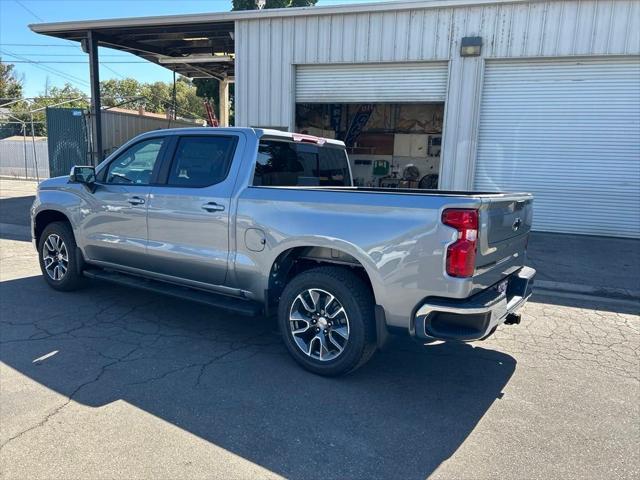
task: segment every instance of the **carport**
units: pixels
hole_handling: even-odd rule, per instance
[[[220,14],[213,18],[206,18],[202,15],[186,15],[178,17],[152,17],[133,19],[121,19],[98,21],[70,22],[30,25],[31,29],[35,32],[63,39],[80,42],[84,51],[89,55],[92,121],[92,145],[93,159],[102,160],[101,107],[99,84],[99,46],[106,47],[135,55],[189,78],[215,78],[219,80],[220,96],[220,124],[227,127],[229,119],[229,84],[234,82],[234,21],[225,18],[225,14]]]

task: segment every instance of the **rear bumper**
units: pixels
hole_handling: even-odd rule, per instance
[[[522,268],[497,284],[469,298],[461,300],[443,299],[445,298],[430,299],[419,306],[414,318],[415,336],[422,339],[429,339],[467,341],[479,340],[487,337],[512,314],[516,312],[526,303],[532,292],[533,281],[536,271],[528,266]]]

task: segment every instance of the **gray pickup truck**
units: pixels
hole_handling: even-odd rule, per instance
[[[294,359],[308,370],[325,376],[347,373],[366,362],[391,333],[405,333],[421,340],[473,341],[489,337],[501,323],[519,324],[518,310],[530,296],[535,271],[525,266],[527,242],[532,219],[532,195],[526,194],[405,190],[354,187],[344,143],[338,141],[263,129],[240,128],[159,130],[135,137],[96,167],[76,166],[69,176],[42,181],[32,208],[32,232],[44,279],[57,291],[78,289],[87,277],[191,299],[245,315],[277,315],[284,343]]]

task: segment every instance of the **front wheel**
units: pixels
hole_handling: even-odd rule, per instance
[[[65,222],[54,222],[46,226],[40,238],[38,249],[39,261],[43,277],[52,288],[63,291],[71,291],[80,288],[84,282],[84,278],[79,272],[76,264],[77,260],[76,253],[77,246],[70,226]]]
[[[279,323],[285,345],[292,356],[301,366],[314,373],[327,376],[337,376],[354,370],[365,363],[376,350],[375,332],[374,300],[369,288],[357,275],[343,267],[319,267],[304,272],[293,278],[285,288],[280,300],[278,315]]]

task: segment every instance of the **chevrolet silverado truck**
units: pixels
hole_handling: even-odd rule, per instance
[[[503,323],[514,324],[521,320],[517,311],[530,297],[535,270],[524,265],[532,215],[532,196],[528,194],[408,190],[354,187],[345,146],[341,141],[264,129],[238,128],[202,128],[151,131],[132,139],[97,166],[73,166],[70,175],[41,182],[31,211],[32,233],[44,279],[55,290],[67,291],[79,288],[87,278],[100,279],[201,302],[244,315],[275,315],[288,352],[301,366],[315,373],[327,376],[345,374],[364,364],[391,334],[406,333],[422,341],[472,341],[487,338]]]

